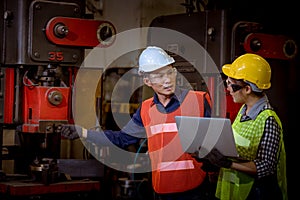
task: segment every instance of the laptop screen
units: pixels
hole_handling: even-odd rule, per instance
[[[180,116],[176,116],[175,118],[182,147],[184,152],[194,153],[199,150],[199,157],[202,158],[206,156],[213,148],[217,148],[224,156],[233,157],[238,157],[238,154],[236,148],[230,119],[226,118],[218,118],[214,117],[210,118],[202,117]]]

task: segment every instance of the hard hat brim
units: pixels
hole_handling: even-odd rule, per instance
[[[227,76],[231,77],[231,73],[230,72],[231,70],[230,69],[232,65],[233,64],[226,64],[222,66],[222,72]]]

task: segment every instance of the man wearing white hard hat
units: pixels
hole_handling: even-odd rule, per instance
[[[211,115],[211,102],[209,94],[203,91],[196,91],[177,88],[176,83],[177,70],[173,67],[174,59],[165,52],[162,48],[154,46],[150,46],[143,50],[139,57],[139,67],[138,72],[143,78],[143,83],[154,90],[154,96],[143,101],[127,125],[118,132],[114,131],[105,130],[103,134],[94,134],[94,131],[81,128],[76,130],[72,127],[63,127],[62,135],[72,139],[82,137],[91,141],[101,143],[101,138],[105,134],[114,144],[122,148],[126,148],[127,146],[138,142],[140,138],[146,137],[147,141],[152,170],[152,184],[155,194],[162,200],[176,200],[207,199],[208,188],[207,183],[207,173],[202,169],[203,163],[198,161],[190,154],[183,152],[181,147],[176,124],[175,117],[180,115],[210,117]]]

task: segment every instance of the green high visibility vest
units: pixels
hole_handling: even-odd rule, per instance
[[[278,184],[282,192],[284,200],[287,200],[287,191],[286,168],[286,156],[283,138],[282,124],[279,118],[275,112],[271,110],[267,109],[263,111],[257,116],[255,120],[251,120],[240,122],[241,115],[241,108],[232,126],[233,128],[235,140],[237,148],[239,155],[244,158],[250,160],[255,160],[257,152],[260,141],[263,134],[266,119],[271,116],[273,116],[281,128],[280,138],[280,146],[279,150],[277,154],[278,161],[277,166],[277,176]],[[254,181],[254,177],[242,172],[236,170],[221,168],[219,174],[216,192],[216,196],[222,200],[245,200],[249,194],[253,185]]]

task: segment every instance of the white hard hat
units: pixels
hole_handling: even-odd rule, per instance
[[[148,72],[150,72],[159,69],[175,62],[175,60],[165,52],[162,48],[154,46],[149,46],[140,54],[139,59],[139,73]]]

